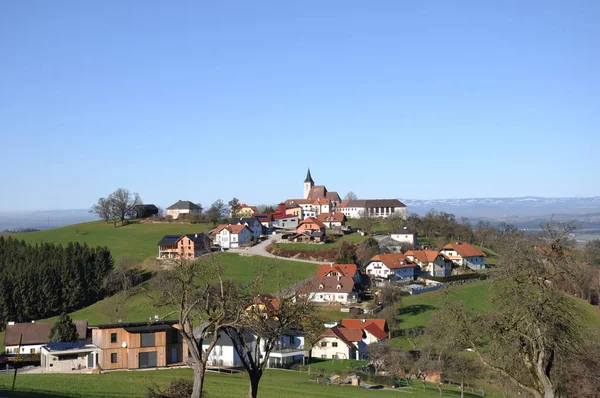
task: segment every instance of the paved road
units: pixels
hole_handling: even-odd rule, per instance
[[[281,240],[281,234],[277,234],[271,236],[266,240],[252,247],[235,249],[230,249],[229,252],[237,253],[241,255],[254,255],[285,260],[289,260],[317,264],[322,264],[325,262],[319,261],[305,260],[276,256],[266,251],[266,249],[272,242],[276,242]]]

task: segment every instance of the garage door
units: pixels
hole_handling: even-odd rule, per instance
[[[139,368],[142,368],[157,367],[157,352],[155,351],[153,352],[143,352],[139,354]]]

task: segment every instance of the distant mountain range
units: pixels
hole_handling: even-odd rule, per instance
[[[600,197],[572,197],[550,198],[530,196],[526,197],[504,198],[480,198],[424,200],[406,199],[399,199],[408,206],[408,211],[417,213],[421,215],[432,209],[452,213],[457,216],[501,219],[505,218],[547,216],[553,214],[559,214],[582,215],[592,213],[600,213]]]
[[[408,206],[408,211],[423,215],[430,210],[443,211],[455,214],[457,218],[466,217],[473,221],[484,220],[512,223],[520,228],[529,229],[534,229],[538,227],[540,222],[552,215],[558,220],[577,220],[585,230],[597,230],[600,234],[600,197],[572,197],[550,198],[527,196],[529,197],[500,198],[433,199],[435,200],[399,199]],[[58,210],[23,212],[0,212],[0,231],[29,228],[44,229],[53,228],[83,222],[96,220],[98,218],[86,209],[72,209],[68,210]]]

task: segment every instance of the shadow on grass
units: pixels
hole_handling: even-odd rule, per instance
[[[66,395],[63,393],[60,394],[48,392],[43,392],[27,390],[23,390],[19,391],[18,388],[14,391],[9,390],[11,389],[0,388],[0,396],[5,397],[19,397],[42,398],[55,398],[75,396],[76,395]]]
[[[413,316],[418,315],[426,311],[431,310],[435,310],[436,308],[435,306],[424,304],[413,304],[415,305],[411,305],[404,307],[401,308],[398,313],[400,316],[407,315]]]

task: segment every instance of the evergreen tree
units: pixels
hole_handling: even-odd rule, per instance
[[[50,332],[49,338],[50,342],[73,342],[77,341],[79,337],[75,324],[67,313],[62,313],[56,323],[52,328]]]

